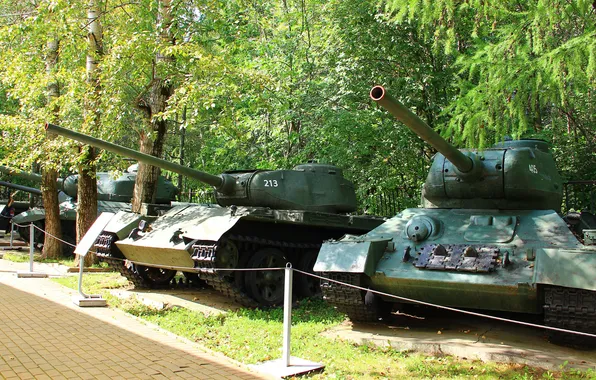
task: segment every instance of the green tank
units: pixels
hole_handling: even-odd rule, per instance
[[[279,304],[283,299],[283,271],[227,271],[224,269],[285,267],[288,262],[301,270],[310,271],[323,240],[340,237],[347,233],[364,233],[383,223],[383,218],[348,214],[356,211],[356,198],[353,184],[343,177],[342,170],[332,165],[309,163],[297,166],[291,170],[245,170],[229,171],[219,175],[212,175],[52,125],[46,125],[48,131],[202,181],[214,187],[217,203],[213,205],[178,205],[159,217],[150,214],[150,204],[142,214],[120,212],[112,218],[96,242],[97,254],[115,266],[138,287],[153,287],[167,284],[179,269],[188,275],[198,272],[200,278],[227,296],[247,306]],[[298,276],[295,289],[302,297],[319,293],[319,281],[309,276]]]
[[[136,172],[129,170],[116,175],[106,172],[96,172],[98,197],[98,213],[105,212],[117,212],[121,210],[131,210],[130,202],[132,198]],[[59,208],[63,239],[70,244],[74,244],[76,240],[76,220],[78,181],[78,175],[71,175],[64,178],[58,178],[57,185],[59,192]],[[33,223],[37,226],[35,239],[36,243],[43,244],[44,238],[42,231],[45,227],[45,209],[41,207],[35,207],[17,214],[11,220],[19,226],[17,230],[24,240],[29,241],[29,224]],[[171,201],[175,199],[178,189],[168,180],[160,176],[158,184],[156,203],[169,206]],[[0,172],[18,178],[32,182],[41,183],[42,179],[41,175],[34,173],[24,172],[4,166],[0,166]],[[28,188],[30,193],[34,190],[40,193],[40,189]],[[72,253],[73,248],[69,248],[66,254]]]
[[[11,229],[11,220],[17,215],[29,209],[31,205],[31,201],[17,201],[13,199],[13,195],[10,195],[6,201],[0,201],[0,230],[3,230],[8,233]],[[41,196],[41,190],[36,188],[26,186],[4,181],[0,181],[0,186],[7,188],[32,194],[37,196]]]
[[[562,196],[562,182],[547,143],[540,140],[505,141],[485,150],[457,150],[400,103],[386,93],[382,86],[372,88],[371,97],[438,151],[435,156],[422,191],[422,207],[406,209],[368,233],[325,242],[322,246],[314,267],[315,272],[327,278],[402,297],[450,307],[524,313],[543,314],[546,325],[596,334],[596,230],[584,230],[586,246],[579,242],[559,215]],[[398,301],[393,298],[339,285],[332,281],[323,281],[321,285],[324,298],[355,321],[376,321]],[[554,333],[551,338],[565,341],[570,336]]]

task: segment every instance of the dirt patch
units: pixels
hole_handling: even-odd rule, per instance
[[[427,311],[422,313],[422,319],[400,316],[393,316],[383,323],[373,324],[354,324],[347,322],[340,326],[325,333],[327,337],[338,338],[351,341],[358,344],[372,344],[385,347],[390,346],[397,350],[421,352],[433,355],[451,355],[462,358],[488,361],[525,364],[550,370],[560,370],[562,365],[567,368],[596,369],[596,350],[583,351],[552,344],[546,339],[546,330],[448,312]],[[518,320],[523,317],[526,322],[538,322],[534,316],[505,315],[505,317]]]

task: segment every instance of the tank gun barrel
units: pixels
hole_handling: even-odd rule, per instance
[[[146,154],[115,144],[105,141],[52,124],[47,123],[45,127],[47,131],[99,148],[127,157],[133,158],[143,163],[171,171],[203,182],[213,186],[219,191],[225,193],[228,188],[233,185],[233,178],[223,175],[214,175],[206,173],[174,163]]]
[[[415,114],[386,92],[383,86],[374,86],[370,93],[370,97],[381,106],[391,113],[395,117],[403,123],[425,141],[446,157],[457,169],[463,173],[469,172],[474,168],[474,163],[472,159],[451,145],[421,119]]]
[[[42,183],[42,177],[40,174],[29,172],[22,171],[18,169],[16,169],[4,166],[0,166],[0,172],[8,175],[29,181],[38,183]],[[63,179],[58,177],[57,182],[58,187],[60,190],[63,186]],[[34,188],[29,188],[32,189]],[[28,190],[23,190],[26,191]]]
[[[16,184],[10,183],[11,182],[0,181],[0,186],[4,186],[5,187],[23,191],[26,192],[36,195],[41,196],[42,194],[41,190],[34,188]]]

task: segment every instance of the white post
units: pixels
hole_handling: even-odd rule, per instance
[[[12,250],[13,246],[13,242],[14,226],[14,222],[13,224],[11,220],[10,225],[11,223],[10,238],[10,246],[9,246]]]
[[[322,369],[324,365],[295,357],[291,357],[290,350],[292,302],[292,295],[293,269],[291,263],[287,263],[285,269],[284,303],[283,338],[283,345],[282,358],[268,361],[256,366],[258,371],[267,373],[272,375],[276,378],[285,378]],[[292,360],[293,365],[289,364]]]
[[[284,302],[283,338],[283,345],[282,360],[286,367],[290,367],[290,351],[291,329],[292,300],[292,294],[293,270],[290,263],[287,263],[285,270]]]
[[[30,226],[30,250],[29,267],[29,271],[33,273],[33,269],[34,249],[34,238],[35,228],[33,223],[31,223]]]
[[[29,241],[30,245],[29,270],[28,272],[24,271],[17,271],[17,278],[45,278],[49,276],[44,273],[34,273],[33,270],[34,248],[35,244],[34,242],[35,228],[36,228],[32,222],[29,227],[30,237]]]

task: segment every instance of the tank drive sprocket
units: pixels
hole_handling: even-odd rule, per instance
[[[192,258],[195,262],[195,268],[201,269],[199,277],[209,285],[227,297],[232,299],[242,305],[249,307],[254,307],[258,305],[242,290],[240,285],[242,274],[241,272],[228,272],[218,271],[213,268],[217,268],[217,263],[228,261],[229,257],[234,254],[229,252],[235,249],[237,257],[237,249],[235,244],[226,242],[222,244],[222,249],[219,251],[219,244],[212,242],[198,242],[192,246]],[[222,252],[226,258],[218,260],[218,251]],[[234,248],[231,248],[233,244]],[[229,268],[233,267],[225,266]]]

